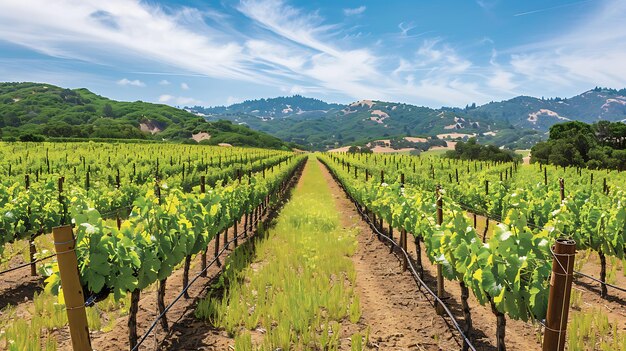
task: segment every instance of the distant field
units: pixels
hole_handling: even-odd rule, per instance
[[[449,150],[443,149],[432,149],[421,153],[421,155],[426,156],[441,156],[447,152]]]
[[[524,164],[530,164],[530,150],[515,150],[515,153],[522,155]]]

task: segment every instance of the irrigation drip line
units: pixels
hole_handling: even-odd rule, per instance
[[[454,202],[458,204],[462,209],[476,215],[484,216],[488,219],[492,219],[499,223],[503,223],[503,217],[483,211],[477,210],[462,202],[453,198],[449,198]],[[594,277],[578,271],[574,271],[574,274],[585,277],[594,281],[601,284],[626,293],[626,288],[621,287],[601,281],[600,279]],[[533,229],[542,231],[546,229],[544,226],[538,225],[527,221],[526,226]],[[349,195],[348,195],[351,199],[353,198]]]
[[[608,283],[604,282],[599,279],[592,276],[575,270],[573,273],[577,275],[585,277],[598,283],[617,290],[624,292],[626,292],[626,288],[625,288]],[[476,212],[470,207],[465,206],[462,204],[460,202],[461,208],[475,214],[482,215],[495,220],[500,223],[503,223],[501,218],[495,218],[487,214],[481,214]],[[527,225],[528,227],[544,231],[545,227],[533,224],[529,222]],[[554,252],[551,251],[552,256],[554,257]],[[564,267],[560,267],[565,271]],[[558,259],[557,262],[561,265]],[[547,261],[550,265],[552,263]]]
[[[33,264],[43,261],[56,256],[58,254],[50,254],[50,255],[37,259],[31,262],[26,263],[13,267],[3,271],[0,271],[0,275],[2,275],[19,269],[30,266]]]
[[[451,320],[455,328],[459,333],[464,341],[472,351],[476,351],[476,349],[465,334],[452,313],[447,306],[425,283],[419,276],[408,253],[392,239],[385,234],[380,232],[375,226],[367,215],[356,205],[356,201],[354,199],[346,190],[340,182],[338,182],[341,187],[353,203],[361,215],[375,232],[378,235],[384,238],[403,253],[413,276],[419,285],[423,286],[430,295],[441,305],[448,316]],[[337,181],[335,174],[331,171],[331,172]]]
[[[173,306],[176,303],[182,298],[191,286],[193,284],[200,278],[202,274],[206,272],[219,258],[230,246],[233,242],[237,240],[241,237],[248,234],[248,231],[244,231],[243,233],[237,235],[227,242],[213,259],[203,270],[199,272],[177,296],[152,323],[148,330],[141,338],[131,351],[135,351],[139,349],[139,348],[149,335],[154,329],[159,321]],[[261,218],[257,218],[254,222],[250,224],[250,227],[257,226]],[[250,237],[252,237],[255,232],[253,231]],[[258,226],[256,229],[258,230]]]
[[[380,232],[373,224],[368,216],[362,212],[362,210],[355,206],[361,214],[366,220],[370,226],[376,233],[384,238],[391,243],[394,247],[399,248],[405,257],[409,266],[413,276],[434,298],[444,309],[446,313],[450,318],[455,328],[459,332],[463,339],[469,346],[471,350],[476,351],[475,347],[471,343],[468,338],[464,333],[452,313],[439,297],[426,285],[420,277],[413,265],[412,260],[408,253],[392,239],[385,234]]]
[[[244,231],[244,232],[238,235],[227,242],[213,259],[203,270],[199,272],[177,296],[164,310],[153,322],[146,333],[142,337],[135,347],[131,351],[137,350],[147,338],[156,326],[159,321],[173,306],[176,303],[182,298],[191,286],[193,284],[199,279],[201,275],[207,271],[219,258],[229,247],[234,241],[248,233]],[[253,224],[256,226],[259,220],[258,218]]]
[[[585,277],[594,281],[601,284],[623,292],[626,292],[626,288],[624,288],[611,284],[604,282],[594,277],[578,271],[574,271],[574,274]]]

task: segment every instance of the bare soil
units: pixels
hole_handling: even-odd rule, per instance
[[[370,327],[370,348],[384,350],[459,350],[459,346],[443,319],[434,313],[434,309],[424,295],[420,293],[412,276],[407,272],[403,272],[394,254],[389,252],[389,248],[378,241],[369,226],[361,220],[359,213],[323,165],[322,166],[323,173],[330,187],[344,227],[355,227],[359,230],[357,250],[353,258],[357,274],[356,283],[356,291],[359,295],[363,312],[360,324]]]

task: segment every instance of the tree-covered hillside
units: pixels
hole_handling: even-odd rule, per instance
[[[266,119],[292,117],[308,117],[321,116],[341,109],[346,106],[333,103],[327,103],[318,99],[304,97],[300,95],[293,95],[295,96],[252,100],[248,100],[228,106],[221,106],[206,108],[199,106],[191,107],[187,109],[202,113],[207,115],[224,114],[247,114]]]
[[[321,149],[345,145],[352,145],[368,140],[385,139],[408,136],[434,136],[438,134],[462,134],[465,138],[476,137],[479,143],[487,143],[510,148],[529,148],[537,142],[545,140],[550,126],[570,120],[578,120],[590,123],[600,120],[621,121],[626,119],[626,89],[619,90],[604,88],[596,88],[570,98],[538,98],[527,96],[519,96],[502,102],[493,102],[480,106],[469,104],[464,108],[446,107],[435,109],[400,103],[364,100],[343,106],[324,105],[324,102],[299,96],[247,101],[227,107],[208,108],[194,107],[189,109],[194,112],[205,113],[208,120],[226,119],[248,125],[254,129],[266,132],[282,139]],[[303,112],[308,108],[321,108],[315,113],[311,111]]]
[[[111,100],[93,93],[86,89],[66,89],[49,84],[29,83],[0,83],[0,136],[5,140],[27,135],[41,135],[51,138],[144,139],[190,141],[193,134],[208,133],[211,137],[207,143],[227,142],[233,145],[271,147],[286,147],[285,143],[274,137],[254,131],[247,127],[235,125],[231,123],[208,123],[204,118],[182,110],[165,105],[142,102],[123,102]]]

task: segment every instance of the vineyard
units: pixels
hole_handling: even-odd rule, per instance
[[[614,171],[445,159],[431,157],[329,153],[309,155],[288,151],[172,144],[1,143],[0,152],[0,350],[175,350],[179,349],[236,350],[316,349],[321,350],[411,349],[478,350],[532,349],[569,350],[626,350],[626,174]]]

